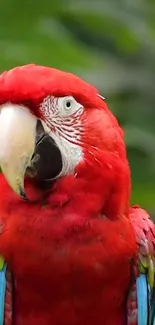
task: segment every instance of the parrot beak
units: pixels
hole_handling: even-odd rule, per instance
[[[45,132],[42,120],[37,119],[26,107],[12,104],[6,104],[0,107],[0,166],[7,181],[13,190],[24,199],[28,199],[24,189],[24,184],[25,176],[33,177],[40,181],[52,180],[58,176],[62,168],[62,160],[61,153],[50,133],[50,130]]]
[[[31,114],[30,114],[29,110],[24,107],[10,104],[6,104],[1,107],[0,112],[0,165],[3,173],[7,181],[14,191],[25,199],[27,198],[24,192],[24,176],[26,169],[29,164],[33,154],[35,146],[35,135],[37,119]]]

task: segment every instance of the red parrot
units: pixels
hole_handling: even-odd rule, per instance
[[[131,179],[122,129],[96,88],[74,75],[51,68],[31,64],[26,66],[16,67],[0,75],[0,164],[2,171],[0,178],[0,253],[5,262],[1,269],[0,301],[2,302],[0,324],[11,325],[150,325],[155,324],[154,317],[155,226],[147,213],[138,206],[133,207],[129,206]],[[6,286],[4,280],[6,275]]]

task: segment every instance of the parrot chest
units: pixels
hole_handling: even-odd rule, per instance
[[[2,215],[3,231],[1,235],[0,248],[0,252],[4,257],[14,277],[14,325],[33,325],[37,323],[39,325],[104,325],[117,325],[123,325],[126,297],[130,280],[130,264],[135,252],[134,239],[132,240],[132,233],[128,224],[125,228],[125,221],[119,221],[116,225],[107,220],[100,218],[96,218],[92,220],[80,222],[76,218],[69,222],[63,218],[59,219],[49,217],[48,212],[42,219],[38,213],[34,218],[32,211],[31,214],[23,216],[13,215],[8,218]]]
[[[117,265],[111,265],[115,270],[115,274],[111,274],[110,268],[104,266],[104,262],[102,259],[102,251],[99,247],[93,246],[89,249],[83,249],[75,247],[71,249],[64,245],[64,246],[54,250],[51,254],[50,260],[42,259],[42,267],[38,268],[33,267],[33,272],[25,271],[26,269],[14,273],[16,298],[15,308],[17,317],[14,325],[34,325],[33,319],[37,320],[37,325],[84,325],[92,325],[96,324],[101,325],[105,324],[110,325],[114,324],[113,320],[117,319],[119,325],[122,325],[124,320],[125,300],[130,277],[130,270],[129,263],[122,261],[119,268]],[[21,313],[21,321],[18,317]],[[22,322],[25,318],[25,324]],[[48,269],[46,267],[47,263]]]

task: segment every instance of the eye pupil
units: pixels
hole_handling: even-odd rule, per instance
[[[68,109],[71,105],[71,102],[69,101],[66,102],[66,106]]]

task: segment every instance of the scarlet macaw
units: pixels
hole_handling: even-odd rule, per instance
[[[30,64],[2,73],[0,77],[0,163],[2,170],[0,177],[0,250],[1,257],[0,288],[0,324],[12,325],[155,325],[154,316],[155,227],[149,215],[138,206],[129,207],[131,181],[130,172],[122,130],[97,89],[74,75],[51,68]]]

